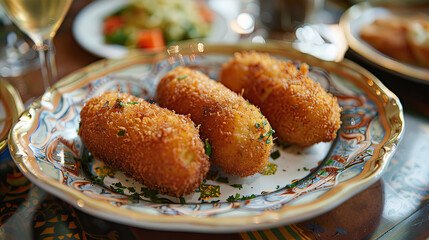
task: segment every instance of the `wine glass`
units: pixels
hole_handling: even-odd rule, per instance
[[[6,13],[10,18],[18,27],[21,30],[30,37],[35,44],[33,47],[38,53],[41,66],[41,70],[43,78],[44,87],[46,90],[55,79],[57,75],[54,54],[54,47],[52,41],[68,10],[73,0],[0,0],[0,3]]]

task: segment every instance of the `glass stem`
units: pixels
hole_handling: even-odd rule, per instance
[[[43,79],[44,87],[45,90],[49,87],[51,83],[53,83],[56,78],[56,74],[57,74],[55,61],[54,54],[52,51],[54,51],[52,41],[52,39],[47,39],[42,42],[39,42],[37,45],[40,63],[41,65],[41,70]]]

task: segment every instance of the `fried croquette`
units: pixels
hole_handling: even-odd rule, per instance
[[[155,189],[164,194],[177,197],[191,193],[200,185],[209,169],[209,160],[205,152],[204,144],[199,137],[199,133],[193,122],[186,116],[179,115],[131,95],[117,92],[109,92],[91,99],[86,103],[81,112],[81,123],[79,134],[88,150],[97,158],[116,169],[119,169],[144,184],[150,189]]]
[[[200,135],[203,140],[207,140],[211,144],[212,152],[210,159],[212,165],[220,167],[226,173],[244,177],[259,173],[266,167],[270,152],[273,145],[272,130],[267,120],[262,114],[258,108],[250,104],[237,94],[231,91],[221,84],[211,79],[201,72],[184,67],[179,67],[166,74],[160,82],[157,89],[157,102],[160,106],[165,107],[181,114],[190,114],[190,118],[197,124],[200,124]]]
[[[236,53],[233,59],[224,64],[221,74],[220,81],[230,89],[238,93],[242,93],[244,98],[248,99],[252,103],[258,106],[269,121],[276,132],[274,137],[278,137],[281,142],[293,144],[306,147],[321,142],[329,142],[336,138],[336,134],[341,125],[340,114],[341,110],[335,97],[325,91],[320,84],[314,81],[307,76],[308,68],[308,64],[302,64],[299,70],[292,63],[276,59],[266,54],[253,52]]]

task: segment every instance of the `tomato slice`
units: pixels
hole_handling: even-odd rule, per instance
[[[114,32],[123,27],[124,23],[124,20],[119,16],[113,16],[106,18],[103,22],[103,32],[105,35],[109,35],[114,33]]]
[[[137,46],[140,48],[160,48],[165,46],[165,43],[162,31],[158,28],[154,29],[147,29],[139,31],[137,35]]]

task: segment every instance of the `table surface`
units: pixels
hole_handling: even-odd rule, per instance
[[[405,123],[405,133],[401,142],[386,171],[379,181],[333,210],[309,220],[273,229],[233,234],[209,234],[156,231],[125,226],[93,217],[74,208],[67,203],[47,193],[27,180],[13,163],[8,152],[3,152],[0,156],[0,239],[161,239],[247,239],[269,239],[273,238],[290,239],[427,239],[429,235],[429,146],[429,86],[412,82],[387,73],[369,65],[352,52],[348,50],[346,57],[365,67],[374,74],[391,90],[398,95],[404,107]],[[89,1],[75,1],[55,39],[56,54],[59,78],[100,59],[83,50],[75,41],[71,32],[71,26],[76,13]],[[21,76],[6,79],[19,90],[24,102],[43,93],[40,71],[37,69]]]

